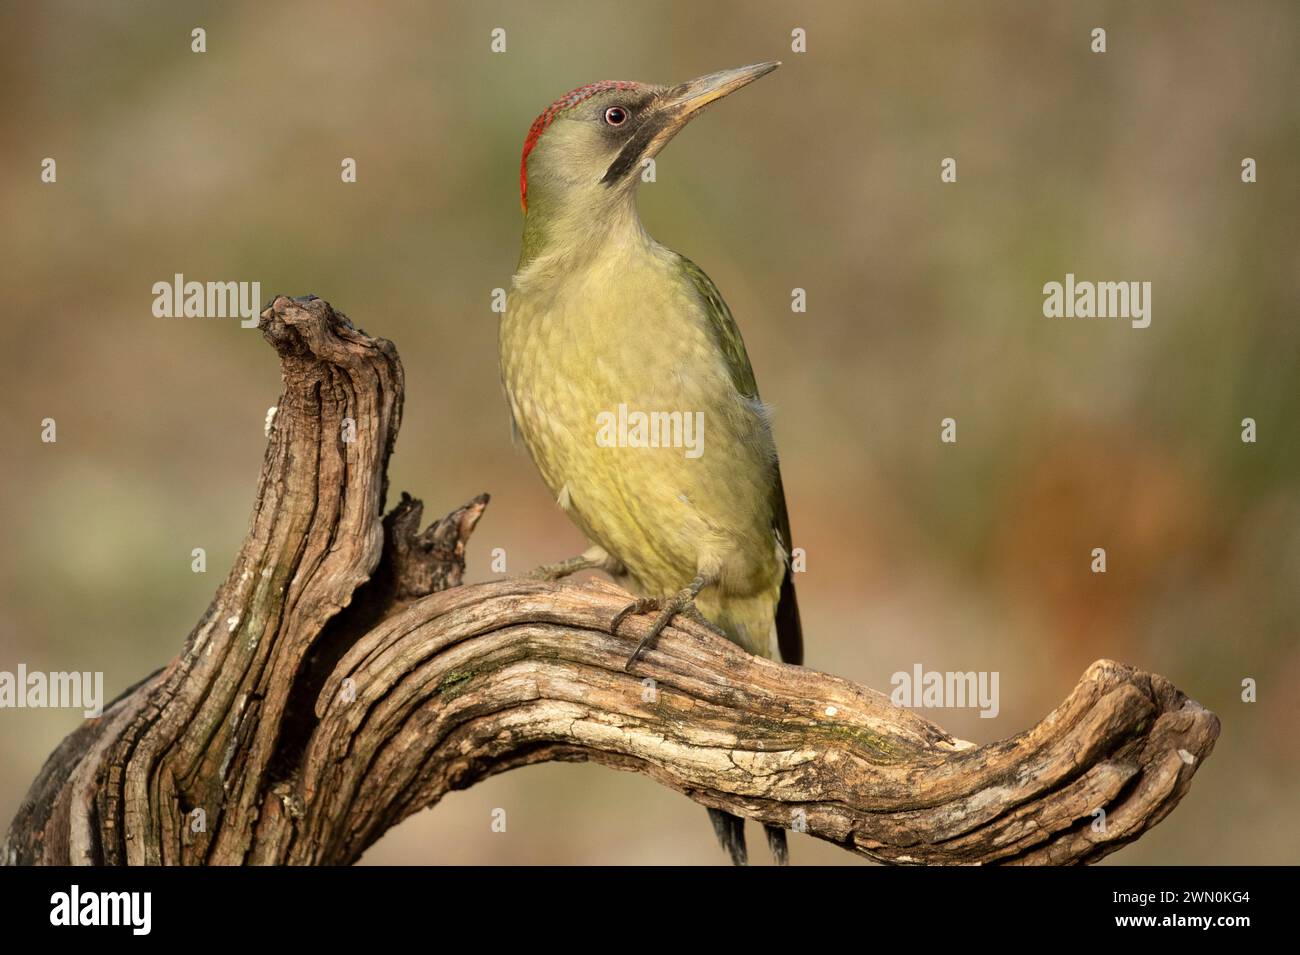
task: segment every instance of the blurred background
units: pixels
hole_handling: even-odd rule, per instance
[[[511,437],[497,373],[492,289],[508,286],[519,249],[519,149],[533,117],[566,90],[601,78],[673,83],[721,68],[780,58],[785,68],[708,112],[663,152],[640,201],[648,231],[710,272],[735,312],[776,425],[796,542],[809,556],[799,583],[810,665],[885,690],[896,670],[998,670],[1002,710],[924,710],[952,733],[982,743],[1024,731],[1063,699],[1092,660],[1109,656],[1164,675],[1223,719],[1221,741],[1174,814],[1109,864],[1300,862],[1300,446],[1300,244],[1297,240],[1300,10],[1294,3],[746,3],[4,3],[0,23],[0,315],[4,320],[0,582],[0,670],[104,670],[106,699],[172,658],[227,570],[246,529],[279,375],[273,350],[234,319],[155,319],[151,284],[172,279],[261,281],[263,297],[315,293],[400,348],[409,390],[391,480],[440,514],[486,489],[494,498],[469,550],[471,579],[488,579],[491,548],[505,547],[511,573],[576,553],[584,545]],[[371,863],[723,863],[702,809],[645,778],[588,765],[547,765],[498,776],[409,820],[367,852]],[[0,820],[5,826],[45,757],[80,719],[70,710],[0,711]],[[1070,272],[1082,279],[1152,282],[1152,325],[1044,318],[1042,286]],[[796,835],[795,863],[858,863],[842,850]],[[958,420],[958,443],[939,443],[943,417]],[[1107,548],[1108,573],[1090,572],[1091,548]],[[1258,160],[1258,183],[1241,183],[1242,158]],[[940,183],[942,158],[957,159],[958,182]],[[342,158],[357,159],[358,182],[340,182]],[[1258,421],[1258,443],[1240,441],[1242,418]],[[192,548],[207,549],[208,573],[191,572]],[[40,182],[43,158],[57,159],[57,184]],[[1095,26],[1108,30],[1106,54],[1089,51]],[[44,417],[57,419],[57,444],[39,440]],[[191,53],[192,28],[206,29],[207,53]],[[791,313],[794,287],[807,289],[807,313]],[[1241,702],[1245,678],[1259,681],[1258,703]],[[496,807],[507,809],[507,833],[489,829]],[[493,29],[506,30],[506,53],[490,52]],[[791,52],[793,29],[806,30],[807,53]]]

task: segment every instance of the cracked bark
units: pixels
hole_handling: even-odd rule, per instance
[[[7,864],[344,864],[356,861],[387,829],[456,789],[519,766],[548,761],[592,761],[645,774],[707,806],[812,834],[885,863],[1091,863],[1137,838],[1173,810],[1216,741],[1219,720],[1161,677],[1105,660],[1091,665],[1069,696],[1037,727],[984,747],[965,743],[872,690],[830,675],[752,657],[698,622],[678,620],[629,674],[622,670],[630,647],[651,624],[648,616],[630,618],[615,638],[607,625],[629,597],[610,583],[557,584],[519,578],[462,587],[466,543],[488,500],[483,494],[420,532],[422,505],[406,495],[385,518],[386,467],[400,424],[404,374],[392,343],[367,336],[320,299],[279,299],[262,316],[261,329],[280,357],[285,388],[271,429],[249,533],[229,575],[174,662],[130,689],[63,741],[41,769],[9,830],[2,855]]]

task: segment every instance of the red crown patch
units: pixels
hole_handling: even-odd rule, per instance
[[[560,113],[575,106],[596,94],[614,89],[627,90],[640,88],[641,84],[629,81],[602,81],[577,88],[560,97],[538,116],[529,129],[522,151],[520,175],[521,203],[525,214],[527,210],[527,158],[546,129]]]

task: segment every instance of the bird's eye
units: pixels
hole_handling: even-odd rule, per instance
[[[611,126],[620,126],[626,121],[628,113],[623,107],[617,106],[611,106],[605,112],[604,117],[607,124]]]

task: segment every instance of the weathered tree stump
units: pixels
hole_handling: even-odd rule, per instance
[[[610,583],[559,584],[520,578],[462,587],[465,545],[488,500],[483,494],[420,533],[421,505],[407,496],[384,518],[387,462],[400,426],[404,379],[393,344],[369,337],[321,300],[278,297],[260,322],[283,365],[284,393],[273,419],[250,530],[234,566],[175,661],[134,686],[63,741],[41,769],[8,832],[2,859],[9,864],[336,864],[353,862],[390,827],[459,788],[515,767],[551,760],[589,760],[645,774],[705,805],[806,832],[885,863],[1091,863],[1135,839],[1173,810],[1218,736],[1219,720],[1164,679],[1107,660],[1092,664],[1068,698],[1033,730],[985,747],[961,741],[874,691],[839,678],[750,656],[702,624],[678,619],[629,675],[622,664],[651,621],[634,617],[613,637],[608,624],[629,597]],[[1098,808],[1106,811],[1105,829],[1092,825]]]

